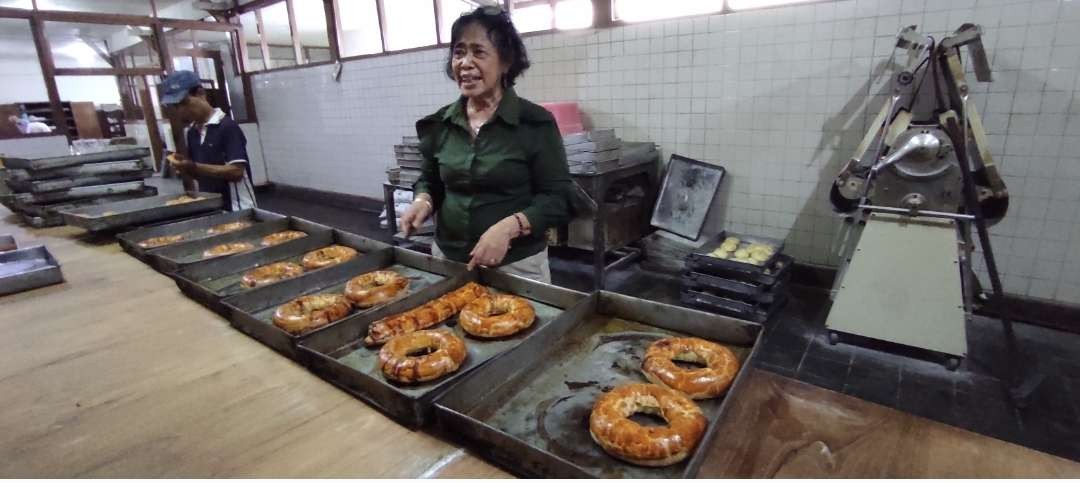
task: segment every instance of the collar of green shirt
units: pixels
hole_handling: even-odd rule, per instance
[[[493,117],[501,118],[505,122],[510,125],[515,126],[519,124],[521,111],[520,100],[513,88],[505,88],[502,98]],[[463,95],[445,111],[443,117],[444,121],[448,120],[467,129],[468,124],[464,107],[467,100]]]

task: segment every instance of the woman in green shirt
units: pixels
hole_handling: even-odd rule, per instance
[[[515,79],[530,66],[524,46],[508,15],[500,7],[482,7],[458,19],[452,26],[447,75],[457,83],[461,96],[455,102],[416,122],[423,160],[421,177],[414,186],[415,200],[401,218],[401,228],[406,236],[435,212],[437,225],[433,254],[474,266],[498,267],[507,272],[550,283],[545,231],[568,221],[570,180],[564,147],[553,116],[542,107],[517,96],[513,88]]]

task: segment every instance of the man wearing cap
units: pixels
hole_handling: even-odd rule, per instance
[[[187,157],[178,154],[170,157],[170,164],[178,173],[192,177],[197,181],[199,191],[221,193],[227,207],[233,211],[255,207],[254,189],[252,184],[246,148],[246,137],[237,123],[226,115],[221,109],[210,106],[206,92],[196,74],[190,71],[177,71],[167,76],[160,87],[162,91],[161,105],[173,107],[165,112],[171,117],[176,116],[180,121],[191,124],[186,136],[188,151]]]

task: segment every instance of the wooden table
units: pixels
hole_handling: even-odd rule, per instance
[[[111,240],[93,241],[71,228],[27,230],[15,225],[10,214],[0,222],[0,233],[12,233],[22,247],[44,242],[62,264],[67,283],[0,298],[0,477],[175,477],[198,476],[506,477],[505,473],[442,439],[403,427],[232,328],[223,319],[182,296],[171,280],[128,256]],[[1080,465],[760,371],[754,371],[743,395],[728,416],[701,476],[1080,476]]]

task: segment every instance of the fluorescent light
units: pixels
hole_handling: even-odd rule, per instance
[[[733,10],[742,10],[776,6],[803,3],[813,0],[727,0],[729,8]]]

